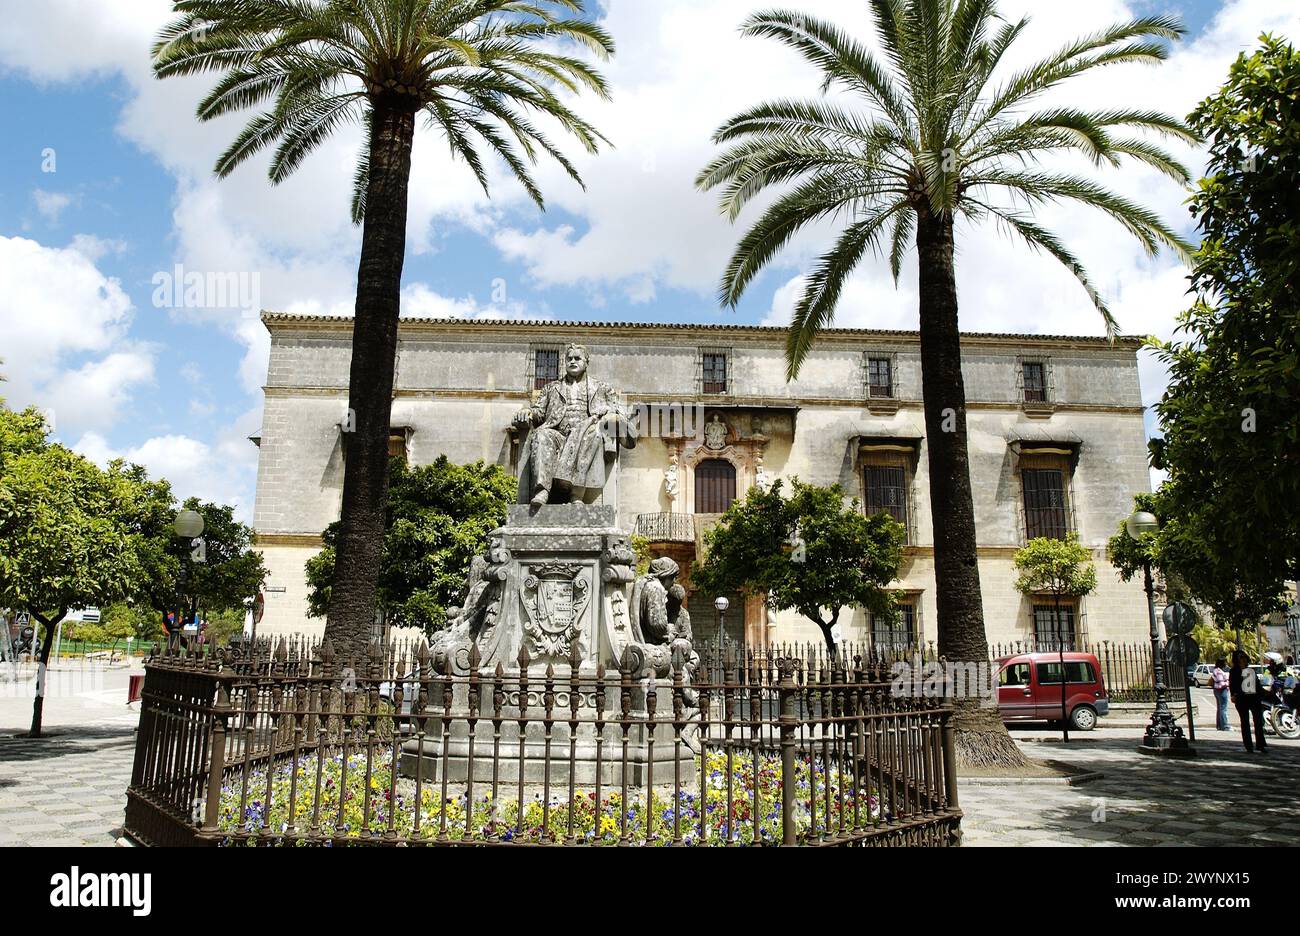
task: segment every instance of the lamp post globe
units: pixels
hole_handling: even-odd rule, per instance
[[[714,606],[720,613],[724,613],[729,608],[729,601],[727,597],[723,596],[718,596],[714,601]]]
[[[173,523],[173,529],[176,537],[184,539],[194,539],[202,534],[204,527],[204,520],[201,514],[194,510],[184,509],[177,513]]]
[[[1137,510],[1126,519],[1125,524],[1127,535],[1134,540],[1140,540],[1141,536],[1148,533],[1155,533],[1158,529],[1158,522],[1156,517],[1148,511]]]

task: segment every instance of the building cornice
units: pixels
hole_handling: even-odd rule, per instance
[[[784,326],[708,323],[598,322],[590,321],[465,319],[402,317],[398,337],[430,335],[482,337],[486,335],[517,336],[522,329],[538,340],[567,341],[591,336],[643,339],[649,334],[668,339],[692,341],[719,339],[745,339],[784,347],[787,330]],[[1069,349],[1135,352],[1143,344],[1137,337],[1121,336],[1112,341],[1104,337],[1008,333],[964,332],[961,341],[969,346]],[[349,316],[315,316],[263,311],[260,319],[271,335],[351,335],[353,319]],[[886,341],[910,346],[919,346],[919,332],[897,330],[829,328],[820,333],[823,344],[835,343],[876,347]]]
[[[695,395],[626,393],[623,398],[627,403],[650,402],[669,404],[678,403],[703,406],[724,405],[730,409],[787,409],[806,407],[837,407],[866,410],[868,401],[861,397],[821,397],[801,396],[779,397],[730,395],[713,399]],[[457,388],[400,388],[394,390],[393,399],[448,399],[526,401],[533,397],[527,390],[488,390]],[[263,386],[263,393],[269,398],[321,397],[335,399],[347,399],[347,387],[291,386]],[[1089,412],[1142,416],[1145,411],[1145,407],[1106,404],[1068,403],[1056,402],[1054,406],[1054,413]],[[1015,411],[1023,408],[1020,402],[970,400],[966,405],[967,410],[1000,411]],[[897,412],[923,415],[923,404],[918,400],[898,400]]]
[[[322,548],[324,544],[321,533],[287,533],[255,532],[252,543],[253,547],[281,546]]]

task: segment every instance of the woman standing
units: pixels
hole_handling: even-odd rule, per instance
[[[1230,677],[1226,667],[1226,661],[1222,658],[1218,658],[1215,662],[1212,672],[1212,687],[1216,702],[1216,728],[1220,731],[1226,731],[1230,730],[1228,718],[1229,690]]]

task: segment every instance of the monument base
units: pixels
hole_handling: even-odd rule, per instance
[[[450,718],[429,718],[423,737],[411,737],[402,745],[400,775],[432,782],[466,783],[472,768],[474,784],[518,785],[521,776],[530,791],[549,782],[553,790],[569,784],[571,771],[575,785],[591,789],[598,781],[603,787],[616,788],[625,782],[635,788],[671,784],[677,770],[687,784],[696,771],[695,754],[698,749],[698,712],[692,712],[680,729],[672,722],[673,688],[671,681],[655,680],[656,723],[647,724],[645,681],[639,681],[631,690],[628,714],[623,722],[621,691],[616,677],[607,688],[604,725],[596,725],[594,690],[585,685],[579,702],[577,730],[571,725],[571,695],[559,680],[549,726],[544,708],[533,698],[522,712],[518,705],[518,688],[506,693],[510,703],[496,713],[490,706],[471,716],[463,684],[456,687]],[[485,680],[485,696],[491,696],[490,681]],[[520,722],[525,721],[521,746]],[[441,703],[429,706],[436,712]],[[528,696],[535,696],[531,683]]]

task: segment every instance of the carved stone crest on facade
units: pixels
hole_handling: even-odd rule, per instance
[[[727,425],[716,412],[712,418],[704,427],[705,446],[712,450],[719,450],[725,447],[728,430]]]
[[[531,567],[520,587],[522,601],[527,617],[524,628],[528,638],[529,649],[537,656],[548,656],[563,660],[569,658],[575,641],[581,644],[581,619],[590,597],[588,580],[581,575],[584,567],[570,563],[550,562]]]

